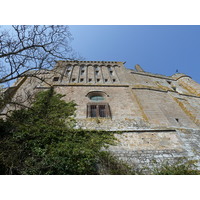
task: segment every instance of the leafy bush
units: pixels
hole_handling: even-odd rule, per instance
[[[74,115],[76,103],[72,102],[67,103],[60,99],[64,96],[54,93],[53,89],[42,92],[38,94],[34,103],[30,109],[23,109],[14,111],[10,117],[8,117],[6,121],[0,120],[0,162],[1,174],[98,174],[98,164],[102,147],[106,148],[108,144],[114,144],[114,135],[105,131],[97,131],[79,130],[73,129],[75,124]]]
[[[125,163],[119,160],[113,155],[106,151],[102,151],[103,147],[105,149],[111,144],[115,144],[114,134],[106,131],[95,131],[78,129],[74,129],[75,124],[74,115],[76,109],[76,105],[73,101],[67,103],[62,99],[62,95],[54,93],[53,88],[49,90],[37,94],[36,99],[31,108],[18,110],[14,111],[5,121],[0,118],[0,174],[72,174],[103,174],[124,175],[141,174],[141,172],[135,171]],[[187,161],[181,160],[173,165],[165,164],[160,168],[155,169],[153,174],[164,175],[193,175],[200,174],[200,172],[195,169],[195,163],[192,161]]]

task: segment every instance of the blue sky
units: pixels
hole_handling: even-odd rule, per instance
[[[162,26],[158,25],[154,26],[121,25],[114,26],[110,25],[103,26],[101,25],[73,25],[69,26],[74,39],[72,43],[72,46],[76,52],[86,60],[101,61],[121,61],[126,62],[125,66],[128,68],[133,68],[138,63],[145,71],[170,76],[176,73],[176,69],[179,73],[184,73],[190,76],[200,84],[200,26],[175,26],[177,25],[169,26]]]

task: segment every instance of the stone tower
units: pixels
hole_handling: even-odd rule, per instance
[[[74,100],[77,104],[76,121],[77,119],[77,128],[90,129],[101,129],[111,131],[122,131],[116,135],[120,142],[118,146],[113,146],[109,149],[121,159],[126,160],[130,165],[135,165],[139,168],[147,165],[151,167],[154,160],[160,163],[166,159],[173,163],[178,157],[187,157],[188,159],[199,160],[198,165],[200,168],[200,85],[192,80],[188,75],[178,73],[171,76],[167,76],[149,73],[144,71],[141,66],[136,65],[134,70],[125,68],[123,62],[107,61],[59,61],[53,70],[47,71],[37,71],[37,78],[30,74],[21,78],[11,87],[7,89],[6,93],[12,96],[13,99],[24,102],[27,105],[31,103],[23,100],[30,96],[34,96],[35,92],[47,89],[53,85],[56,92],[66,95],[62,98],[66,101],[70,101]],[[8,105],[0,112],[3,114],[14,107]]]

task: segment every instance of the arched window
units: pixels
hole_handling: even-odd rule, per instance
[[[96,118],[100,117],[101,118],[111,118],[111,114],[109,104],[106,102],[105,101],[108,96],[107,94],[101,91],[93,91],[95,92],[90,92],[86,95],[90,100],[90,101],[87,105],[87,117]]]

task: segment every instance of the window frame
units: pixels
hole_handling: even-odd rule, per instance
[[[111,113],[109,104],[105,102],[91,102],[87,104],[87,118],[111,118]],[[102,106],[106,107],[103,110],[104,114],[102,116]],[[92,107],[93,107],[96,106],[95,110],[94,108],[93,111],[92,113]],[[93,115],[95,111],[95,113],[97,114]]]

